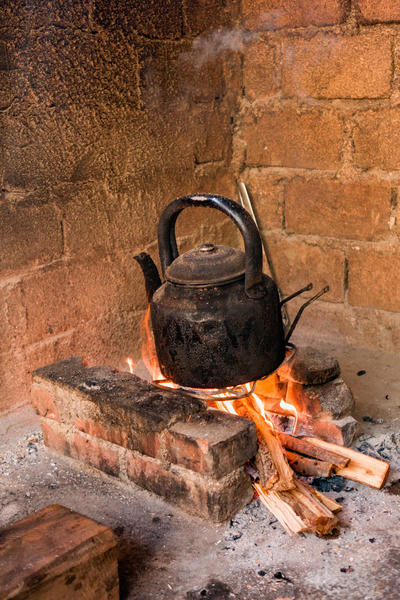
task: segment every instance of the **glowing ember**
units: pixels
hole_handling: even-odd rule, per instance
[[[134,368],[135,364],[133,359],[131,357],[127,357],[126,360],[127,363],[129,368],[130,373],[133,374],[134,372]]]

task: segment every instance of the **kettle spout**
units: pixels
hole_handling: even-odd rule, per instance
[[[143,252],[138,255],[134,256],[134,258],[138,263],[142,269],[145,280],[145,286],[146,292],[147,302],[150,303],[155,292],[161,285],[161,280],[156,266],[149,254]]]

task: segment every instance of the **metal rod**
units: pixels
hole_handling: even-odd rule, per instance
[[[299,310],[288,332],[285,340],[285,344],[287,344],[305,308],[307,307],[314,301],[324,294],[330,290],[329,285],[328,285],[302,305]]]
[[[242,207],[248,211],[253,219],[259,231],[264,252],[268,265],[272,279],[274,280],[277,286],[280,298],[282,295],[270,253],[263,235],[262,234],[254,212],[251,200],[244,182],[239,182],[238,184],[239,196]],[[286,308],[283,304],[282,311],[282,318],[286,330],[290,325],[290,319]]]
[[[313,284],[311,283],[308,284],[308,285],[301,289],[288,296],[282,300],[281,300],[280,304],[281,306],[285,303],[291,300],[297,296],[303,293],[303,292],[311,290],[313,288]]]

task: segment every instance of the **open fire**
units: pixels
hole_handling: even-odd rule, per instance
[[[303,413],[300,405],[296,406],[296,389],[299,393],[299,386],[290,386],[275,372],[267,377],[240,385],[221,389],[214,388],[197,390],[191,389],[190,393],[203,398],[209,407],[235,415],[251,419],[256,424],[258,440],[258,451],[253,464],[249,463],[245,469],[251,477],[255,493],[289,533],[313,531],[319,534],[329,534],[338,522],[336,515],[341,509],[340,504],[311,487],[307,482],[296,477],[294,473],[308,477],[318,476],[327,477],[334,473],[380,488],[385,482],[389,468],[387,464],[359,453],[316,438],[300,438],[295,436],[309,433],[309,418]],[[163,377],[158,362],[150,322],[150,305],[141,324],[142,341],[142,359],[154,383],[158,387],[189,390]],[[135,373],[135,361],[129,356],[126,360],[131,374]],[[290,436],[283,432],[284,422],[291,419]],[[296,349],[292,346],[287,352],[292,359]]]

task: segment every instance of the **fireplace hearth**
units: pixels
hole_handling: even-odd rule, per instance
[[[161,496],[190,513],[212,521],[224,521],[231,518],[253,498],[252,480],[257,490],[258,473],[257,468],[257,438],[255,425],[246,413],[231,414],[234,401],[199,398],[179,389],[161,388],[130,373],[103,366],[88,367],[80,358],[72,358],[37,370],[34,375],[32,401],[36,412],[40,415],[44,442],[51,451],[84,463],[129,484],[134,483]],[[276,432],[282,432],[280,442],[293,469],[303,475],[331,475],[320,470],[313,471],[312,461],[321,469],[326,463],[323,450],[317,450],[314,460],[304,456],[302,447],[292,447],[285,438],[301,442],[301,438],[284,434],[285,430],[303,436],[307,434],[342,444],[352,442],[356,421],[352,416],[353,398],[350,390],[339,376],[340,368],[337,360],[324,353],[306,347],[300,350],[271,377],[259,383],[255,390],[271,410],[266,411]],[[290,399],[293,404],[282,402],[282,398]],[[291,413],[297,405],[296,418]],[[348,458],[341,466],[347,466]]]

